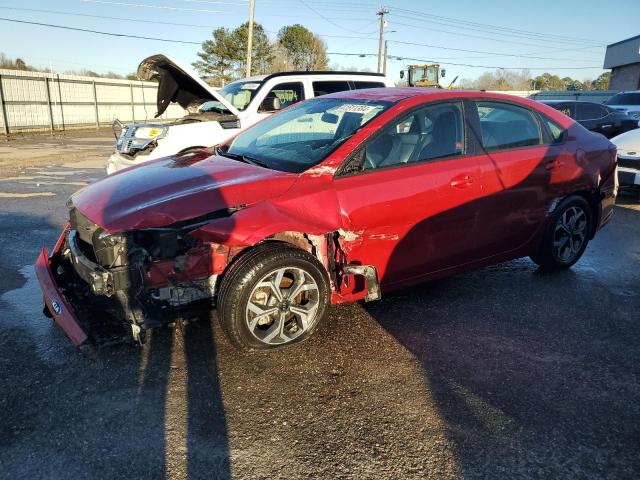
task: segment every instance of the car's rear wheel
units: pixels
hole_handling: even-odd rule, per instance
[[[592,223],[592,215],[590,205],[582,196],[572,196],[567,198],[558,205],[548,225],[541,244],[537,253],[531,256],[532,260],[543,268],[549,270],[558,270],[568,268],[577,262],[583,254],[587,246]]]
[[[329,288],[325,270],[316,259],[304,251],[280,242],[268,242],[253,249],[238,259],[223,278],[218,299],[218,313],[224,330],[234,344],[245,349],[267,349],[280,347],[298,342],[307,338],[314,332],[325,313],[329,297]]]

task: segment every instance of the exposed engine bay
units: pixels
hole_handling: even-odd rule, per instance
[[[190,318],[214,306],[217,274],[213,273],[212,245],[203,243],[187,234],[207,221],[231,215],[231,211],[223,210],[192,221],[172,225],[166,228],[144,229],[114,235],[110,235],[72,208],[69,225],[63,234],[63,244],[51,258],[52,270],[58,284],[64,286],[65,294],[80,318],[88,324],[82,325],[95,343],[102,344],[132,338],[141,344],[148,329],[173,322],[181,318]],[[224,247],[224,257],[230,250]]]

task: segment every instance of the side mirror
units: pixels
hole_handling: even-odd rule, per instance
[[[445,77],[446,73],[446,69],[442,69],[441,72],[441,77]]]
[[[404,79],[405,73],[404,69],[403,71],[402,69],[400,72],[400,79]]]
[[[281,107],[281,103],[279,98],[275,96],[271,97],[266,97],[262,102],[258,110],[260,112],[273,112],[279,110]]]

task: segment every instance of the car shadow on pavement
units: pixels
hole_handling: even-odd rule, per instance
[[[138,347],[127,344],[101,347],[95,360],[83,355],[54,323],[42,314],[42,294],[32,266],[19,267],[34,260],[43,243],[53,244],[62,228],[45,217],[15,213],[7,216],[10,221],[0,226],[0,233],[7,243],[5,255],[0,263],[0,366],[3,372],[0,378],[0,477],[15,478],[230,478],[226,415],[222,403],[212,325],[208,319],[153,330],[144,346]]]
[[[579,268],[554,274],[543,274],[528,260],[522,259],[412,289],[363,306],[369,313],[421,363],[426,385],[436,403],[455,449],[460,472],[464,478],[570,478],[621,477],[640,468],[635,444],[640,437],[638,397],[640,386],[629,378],[637,373],[639,325],[628,313],[640,309],[638,294],[625,297],[605,294],[598,275]],[[623,310],[614,308],[615,300],[635,303],[636,307],[627,304]]]

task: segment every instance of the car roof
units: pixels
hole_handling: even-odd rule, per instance
[[[505,94],[475,90],[452,90],[427,87],[386,87],[384,88],[377,88],[354,90],[332,93],[318,98],[334,98],[349,99],[376,100],[394,102],[399,102],[410,98],[421,97],[427,102],[431,97],[433,100],[465,98],[478,98],[492,100],[505,100],[511,102],[532,106],[539,106],[540,102],[535,102],[526,98]]]
[[[568,104],[589,104],[601,106],[606,106],[602,104],[597,102],[596,102],[577,100],[539,100],[540,103],[543,103],[547,105]]]
[[[384,80],[385,75],[381,73],[349,71],[340,71],[325,70],[321,71],[288,71],[272,73],[272,74],[257,75],[236,80],[234,82],[266,81],[266,80],[277,77],[296,76],[319,76],[344,75],[360,77],[378,77]]]

